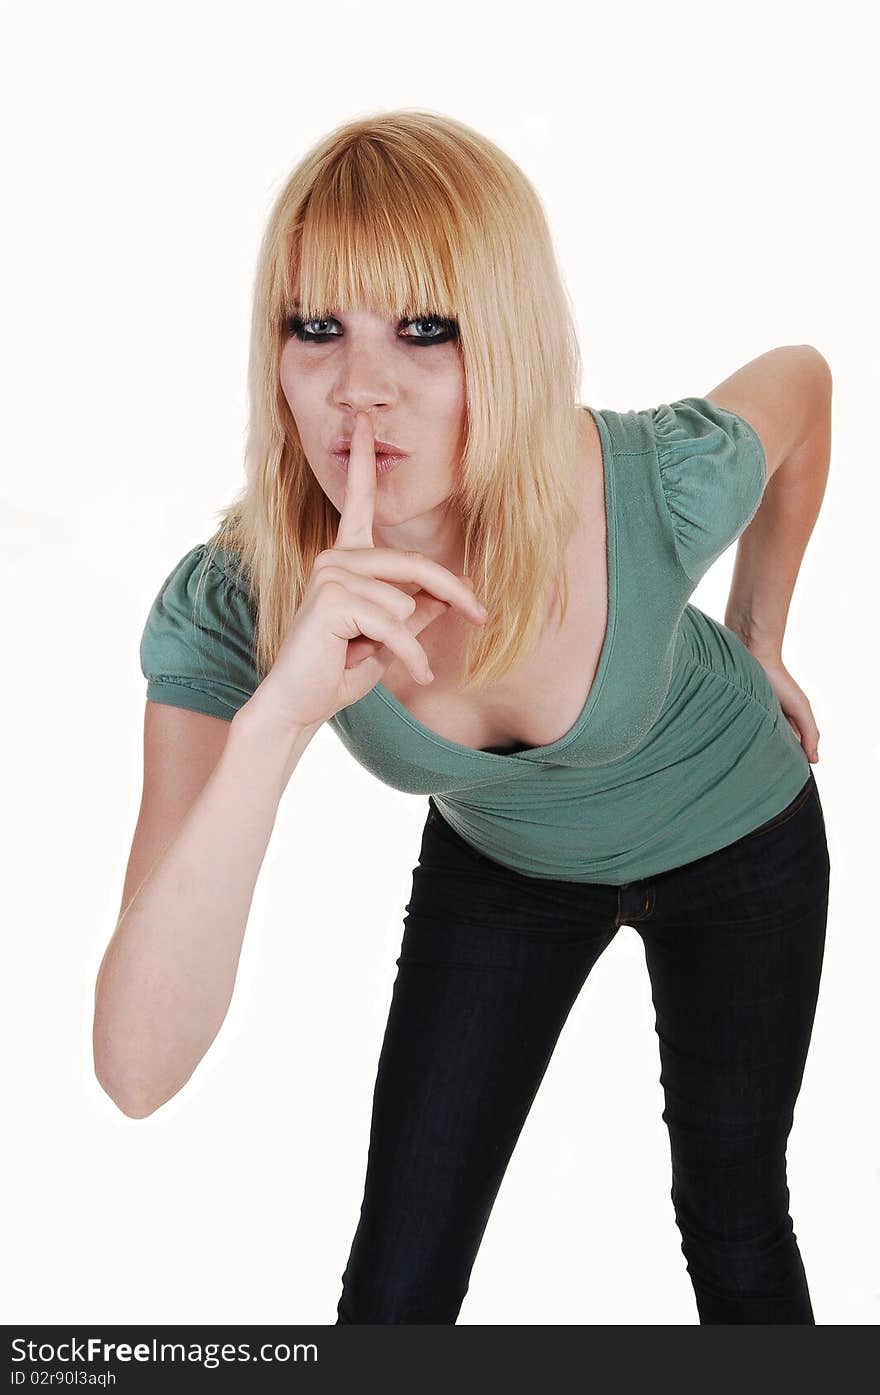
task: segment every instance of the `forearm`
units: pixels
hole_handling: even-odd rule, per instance
[[[253,893],[286,783],[315,729],[283,735],[242,711],[234,719],[220,760],[176,833],[119,920],[101,966],[96,992],[94,1031],[95,1069],[102,1086],[126,1112],[140,1118],[168,1100],[187,1081],[220,1029],[231,999]]]
[[[780,464],[768,482],[759,509],[738,542],[731,587],[725,613],[725,624],[737,632],[753,651],[780,654],[791,601],[802,560],[821,506],[829,471],[831,441],[830,408],[825,423]]]

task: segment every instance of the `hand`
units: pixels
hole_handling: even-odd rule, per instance
[[[359,411],[356,416],[353,432],[346,491],[335,547],[374,547],[372,528],[374,517],[376,488],[375,455],[368,417]],[[449,602],[418,586],[408,591],[406,582],[399,589],[415,598],[415,609],[404,620],[404,626],[413,635],[419,634],[435,619],[449,609]],[[350,641],[345,667],[360,669],[362,661],[374,657],[380,665],[371,687],[384,675],[395,656],[387,643],[362,635]],[[485,623],[485,614],[475,614],[472,606],[464,610],[467,619]],[[471,593],[474,585],[470,577],[459,577]],[[367,424],[362,435],[358,437],[358,424],[362,417]],[[413,670],[414,677],[423,682],[424,678]],[[367,470],[364,463],[369,458],[372,468]],[[356,441],[361,446],[355,459]],[[364,677],[370,673],[370,669],[364,669]],[[477,600],[476,610],[483,611]]]
[[[804,692],[788,672],[776,650],[764,651],[748,645],[749,650],[760,662],[783,711],[811,763],[819,762],[818,745],[819,733],[810,704]]]
[[[286,727],[317,727],[341,708],[359,700],[376,685],[396,656],[409,668],[415,680],[426,685],[433,680],[425,651],[415,637],[452,604],[471,623],[484,623],[487,618],[468,581],[418,552],[375,547],[372,532],[377,488],[375,446],[369,416],[359,411],[354,424],[344,500],[335,544],[317,556],[305,594],[271,669],[250,701]]]

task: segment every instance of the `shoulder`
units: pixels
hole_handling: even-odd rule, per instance
[[[211,715],[232,716],[258,685],[254,649],[256,616],[247,588],[236,575],[235,556],[227,553],[214,553],[208,543],[201,543],[188,550],[165,577],[149,609],[141,638],[139,652],[141,669],[148,682],[147,698],[206,711]]]
[[[660,487],[672,522],[679,562],[695,583],[724,550],[744,530],[758,509],[766,483],[766,461],[760,436],[743,416],[706,397],[690,396],[646,410],[644,414],[653,441]]]
[[[823,355],[812,344],[780,346],[764,353],[739,368],[706,394],[706,400],[747,422],[759,441],[765,457],[767,479],[802,443],[829,428],[832,385],[831,369]]]

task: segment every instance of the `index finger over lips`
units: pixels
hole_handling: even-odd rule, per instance
[[[372,527],[374,517],[376,488],[376,464],[374,436],[369,417],[363,412],[358,412],[355,418],[349,456],[345,493],[335,545],[339,547],[358,548],[374,546]]]

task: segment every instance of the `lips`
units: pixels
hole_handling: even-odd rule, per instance
[[[378,443],[375,455],[375,465],[377,477],[383,477],[397,469],[403,461],[407,458],[406,453],[400,453],[390,454],[378,448]],[[343,471],[347,473],[350,465],[350,450],[346,448],[342,450],[329,451],[331,456]]]
[[[409,455],[406,451],[392,443],[376,440],[374,446],[376,455],[401,456]],[[351,438],[339,436],[331,443],[330,450],[334,453],[350,452]]]

